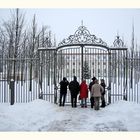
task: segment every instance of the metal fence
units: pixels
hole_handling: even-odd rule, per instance
[[[31,101],[37,98],[38,96],[38,65],[39,59],[37,58],[32,58],[34,59],[28,58],[16,58],[18,59],[2,58],[4,59],[0,59],[1,66],[0,77],[0,102],[11,102],[12,99],[11,95],[13,91],[14,93],[14,101],[18,103],[27,102]],[[14,69],[14,64],[15,66],[15,72]]]
[[[56,64],[57,66],[56,59],[56,49],[47,49],[41,48],[38,50],[39,54],[40,61],[39,64],[39,78],[38,76],[39,80],[39,98],[46,100],[50,102],[56,102],[57,98],[56,96],[57,96],[55,92],[56,92]]]
[[[10,58],[0,57],[0,102],[3,103],[8,102],[12,104],[15,103],[24,103],[40,98],[48,101],[54,103],[59,103],[59,82],[64,78],[62,77],[67,77],[68,81],[72,81],[74,74],[77,78],[79,83],[85,78],[88,85],[91,81],[91,79],[94,75],[100,82],[100,79],[104,79],[106,84],[106,103],[112,103],[119,100],[125,100],[137,102],[140,102],[139,92],[140,82],[140,51],[134,51],[133,56],[126,46],[125,48],[122,41],[117,35],[117,37],[112,47],[108,47],[106,43],[99,39],[95,35],[91,35],[87,29],[83,26],[80,26],[74,35],[70,36],[59,44],[57,48],[39,48],[37,54],[35,58],[25,58],[21,57],[15,58]],[[68,89],[66,103],[70,103],[70,94]],[[90,96],[90,92],[89,94],[88,103]]]
[[[16,60],[8,59],[0,59],[0,102],[2,103],[6,102],[10,102],[11,98],[11,88],[10,84],[11,84],[13,77],[14,73],[13,75],[12,64],[15,60],[17,65],[16,68],[14,86],[15,102],[19,103],[33,101],[31,100],[37,99],[42,96],[43,99],[52,102],[58,102],[59,98],[59,83],[65,75],[70,82],[75,74],[78,79],[79,83],[81,83],[82,77],[81,73],[82,69],[81,64],[81,53],[79,52],[79,48],[68,48],[70,49],[65,49],[57,51],[55,50],[39,50],[39,55],[40,53],[40,57],[32,60],[31,61],[29,57],[24,59],[20,58]],[[111,49],[108,54],[105,50],[99,50],[96,48],[84,48],[84,57],[83,62],[88,64],[86,66],[88,69],[88,76],[86,80],[88,85],[90,82],[92,77],[94,76],[98,79],[105,79],[107,87],[106,92],[106,102],[111,103],[123,99],[136,102],[140,102],[139,92],[140,82],[140,56],[138,53],[137,58],[132,59],[129,54],[127,49],[121,50]],[[68,91],[67,102],[70,102],[70,95]],[[32,72],[31,69],[31,63],[33,63]]]

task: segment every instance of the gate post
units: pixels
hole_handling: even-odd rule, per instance
[[[126,50],[125,64],[125,68],[126,66],[125,71],[125,76],[126,74],[125,79],[126,77],[125,81],[126,79],[125,84],[125,91],[127,92],[124,92],[123,100],[126,100],[127,101],[128,88],[127,87],[128,73],[128,50]]]
[[[83,74],[83,51],[84,45],[81,45],[81,72],[82,80],[81,78],[82,82],[84,77]]]
[[[57,104],[57,86],[56,79],[57,73],[56,75],[57,63],[57,52],[55,50],[54,55],[54,103]]]
[[[111,51],[109,49],[108,54],[109,54],[108,61],[108,76],[109,80],[108,93],[108,101],[110,105],[111,103]]]
[[[13,105],[15,101],[14,99],[15,95],[14,90],[14,85],[15,81],[12,79],[10,81],[10,88],[11,92],[10,101],[10,105]]]
[[[57,104],[57,86],[55,86],[54,89],[54,103]]]
[[[39,65],[38,70],[38,76],[39,74],[38,79],[38,97],[39,99],[43,99],[43,95],[42,86],[42,62],[41,53],[40,55],[41,52],[39,48],[38,50],[38,54],[39,58],[38,65]]]
[[[39,89],[41,89],[41,91],[39,91],[39,99],[43,99],[43,95],[42,86],[42,61],[40,67],[39,82]]]

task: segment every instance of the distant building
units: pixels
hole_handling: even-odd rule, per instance
[[[86,62],[88,67],[89,73],[90,76],[95,75],[101,77],[105,77],[109,74],[107,73],[108,69],[108,54],[107,56],[104,52],[104,54],[101,52],[97,54],[97,52],[89,52],[84,53],[83,60],[83,66],[84,68],[84,63]],[[65,73],[67,77],[75,75],[78,77],[81,77],[81,67],[82,63],[81,56],[81,52],[78,52],[77,50],[76,54],[72,48],[69,52],[67,49],[67,52],[63,51],[64,61],[65,64],[64,65],[62,72],[65,76]],[[86,50],[88,51],[88,49]]]
[[[0,49],[0,72],[3,72],[3,68],[2,55],[2,51]]]

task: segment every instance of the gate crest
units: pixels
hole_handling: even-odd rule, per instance
[[[66,46],[80,44],[96,45],[97,46],[107,46],[107,45],[101,38],[97,38],[95,35],[91,35],[90,33],[85,26],[80,26],[77,31],[73,34],[75,35],[70,35],[68,38],[64,39],[62,39],[64,40],[57,45],[60,46]]]

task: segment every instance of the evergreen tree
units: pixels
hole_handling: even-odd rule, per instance
[[[89,79],[91,75],[90,76],[89,66],[87,62],[88,61],[84,61],[83,72],[83,78],[85,79]]]

